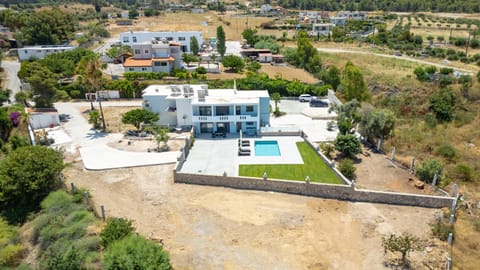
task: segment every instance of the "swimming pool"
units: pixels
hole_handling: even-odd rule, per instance
[[[255,156],[280,156],[280,150],[277,141],[255,141],[254,150],[255,148]]]

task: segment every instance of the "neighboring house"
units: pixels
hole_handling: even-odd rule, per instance
[[[337,14],[337,17],[341,17],[346,18],[349,20],[366,20],[368,16],[366,12],[362,12],[354,11],[356,12],[348,11],[342,11]]]
[[[347,21],[347,18],[345,17],[330,17],[330,22],[336,26],[345,26]]]
[[[45,128],[49,128],[60,125],[60,119],[58,111],[54,108],[30,108],[27,110],[29,117],[29,123],[33,130]]]
[[[260,13],[265,14],[269,13],[272,9],[271,5],[269,4],[263,4],[265,5],[261,5],[260,9]]]
[[[236,133],[241,130],[247,134],[258,134],[260,128],[269,124],[270,108],[270,100],[268,91],[264,90],[248,90],[243,91],[234,89],[208,89],[208,85],[151,85],[142,91],[143,104],[143,108],[159,114],[160,118],[158,124],[170,127],[195,127],[196,133],[209,133],[221,131],[229,133]]]
[[[182,53],[180,49],[180,44],[175,42],[164,42],[153,41],[132,45],[133,57],[127,58],[123,64],[125,72],[161,72],[170,73],[175,68],[182,68],[182,61],[181,59]]]
[[[44,45],[42,46],[38,46],[19,48],[17,51],[19,60],[22,61],[33,59],[42,59],[46,56],[50,54],[72,50],[76,48],[77,47],[72,46],[52,45]]]
[[[154,40],[154,41],[132,45],[133,57],[126,58],[123,63],[123,67],[126,72],[134,71],[139,72],[161,72],[170,73],[175,68],[182,68],[182,53],[180,49],[180,44],[175,42],[160,42]]]
[[[316,36],[317,35],[321,35],[326,36],[330,35],[335,25],[331,23],[317,23],[312,25],[312,35]]]
[[[191,11],[192,13],[199,14],[203,13],[206,11],[202,8],[192,8]]]
[[[200,47],[203,43],[203,39],[201,31],[189,31],[173,32],[169,31],[149,32],[122,32],[120,35],[120,42],[124,45],[128,45],[132,47],[133,45],[141,43],[150,42],[154,40],[159,41],[177,42],[180,43],[180,47],[183,52],[191,53],[190,43],[191,37],[196,37],[196,38]]]
[[[259,53],[258,56],[258,61],[262,63],[268,63],[272,62],[272,53]]]

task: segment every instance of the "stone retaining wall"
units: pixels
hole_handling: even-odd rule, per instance
[[[201,174],[180,173],[174,170],[174,182],[179,183],[218,186],[242,189],[265,191],[270,191],[332,199],[363,202],[416,206],[434,208],[450,207],[454,198],[449,197],[431,196],[390,192],[386,192],[366,190],[358,190],[350,186],[342,185],[308,183],[296,181],[278,180],[266,180],[259,178],[243,177],[221,176]]]

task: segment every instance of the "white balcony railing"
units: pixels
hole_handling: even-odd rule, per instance
[[[236,122],[240,121],[245,122],[243,121],[249,122],[258,121],[258,117],[257,116],[243,115],[224,115],[222,116],[192,116],[193,123],[194,122]]]

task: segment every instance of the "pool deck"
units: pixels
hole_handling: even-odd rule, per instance
[[[238,176],[239,164],[304,164],[295,142],[303,141],[302,137],[289,136],[270,136],[254,138],[242,138],[245,140],[250,140],[250,144],[251,156],[238,156],[238,135],[228,134],[226,138],[210,138],[204,135],[197,137],[188,157],[180,172],[189,173],[200,173],[218,175],[226,174],[232,176]],[[255,156],[254,145],[254,140],[261,141],[268,141],[277,140],[280,148],[281,156]]]

